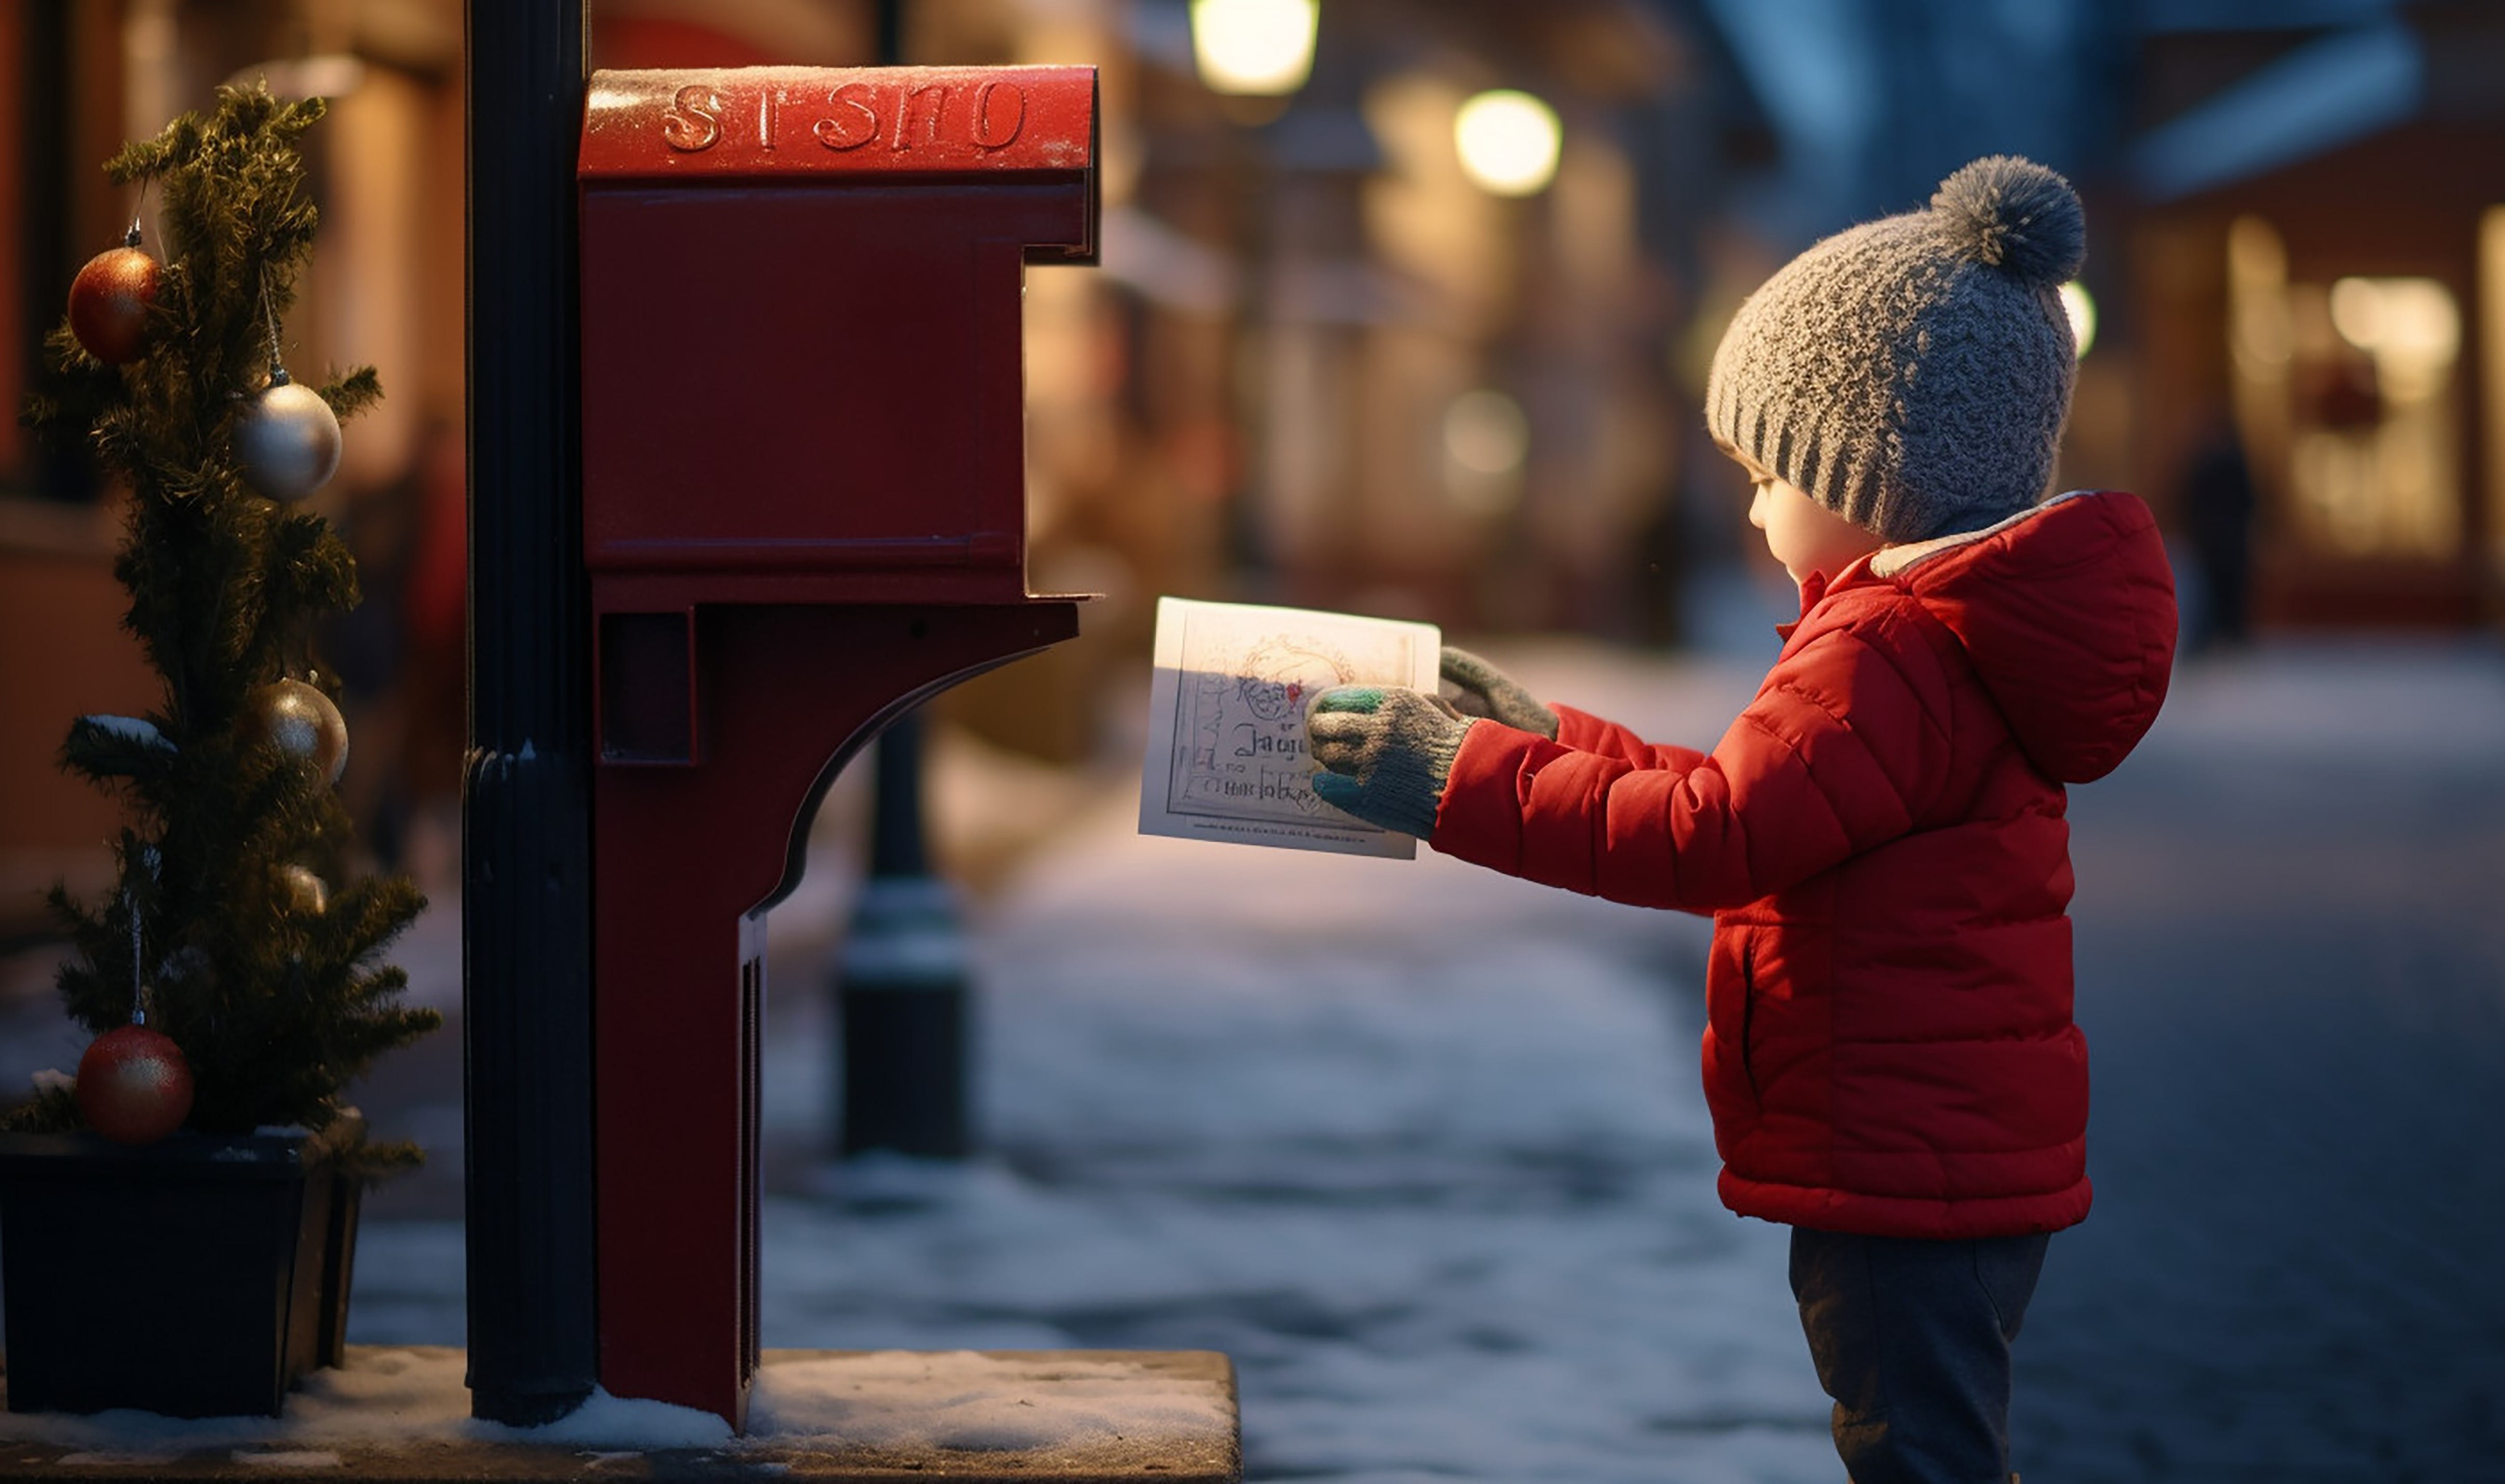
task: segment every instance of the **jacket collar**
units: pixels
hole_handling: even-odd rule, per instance
[[[1800,624],[1829,592],[1852,584],[1866,576],[1873,566],[1873,553],[1857,557],[1832,582],[1822,573],[1814,571],[1799,584],[1800,618],[1788,622],[1776,624],[1776,631],[1782,641],[1787,642]]]
[[[2085,497],[2094,491],[2074,490],[2059,494],[1985,527],[1946,535],[1923,542],[1884,548],[1870,559],[1872,574],[1881,578],[1896,578],[1925,561],[1967,545],[1993,537],[2069,501]]]
[[[2074,489],[2053,497],[1985,527],[1950,534],[1918,543],[1886,546],[1853,561],[1831,583],[1824,574],[1814,572],[1800,584],[1801,619],[1805,618],[1827,594],[1865,579],[1895,580],[1931,558],[2001,533],[2059,505],[2095,492]],[[1802,619],[1775,625],[1779,637],[1787,643]]]

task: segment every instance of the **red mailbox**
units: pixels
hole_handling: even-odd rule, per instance
[[[1032,597],[1025,588],[1021,303],[1024,264],[1094,262],[1098,205],[1093,68],[1015,67],[600,72],[593,77],[580,153],[584,546],[595,662],[594,982],[600,1381],[610,1393],[704,1408],[741,1427],[758,1354],[758,1089],[765,911],[795,885],[809,818],[835,770],[890,719],[951,682],[1076,633],[1076,599]]]

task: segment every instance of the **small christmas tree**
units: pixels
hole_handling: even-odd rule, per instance
[[[128,526],[115,572],[131,599],[124,620],[164,684],[161,707],[145,718],[83,717],[69,726],[63,765],[123,797],[130,817],[115,847],[119,890],[88,903],[56,887],[51,900],[75,947],[57,978],[68,1013],[95,1033],[76,1096],[55,1092],[15,1111],[12,1127],[53,1130],[84,1122],[124,1142],[144,1142],[175,1123],[221,1135],[279,1124],[340,1132],[338,1094],[373,1058],[440,1025],[436,1012],[400,1006],[406,974],[379,955],[425,906],[413,881],[397,875],[354,878],[353,827],[335,792],[347,735],[311,652],[317,624],[358,603],[356,564],[328,521],[301,504],[336,466],[339,417],[380,397],[370,367],[308,392],[283,370],[277,329],[316,233],[297,142],[323,114],[321,101],[284,102],[258,88],[221,88],[214,111],[179,118],[155,140],[129,144],[104,167],[114,182],[158,194],[163,263],[142,252],[135,222],[124,247],[97,256],[73,286],[68,320],[49,340],[58,383],[28,408],[33,426],[84,437],[129,489]],[[419,1157],[408,1146],[368,1147],[351,1160],[370,1172]],[[186,1114],[174,1106],[186,1064],[192,1090]]]

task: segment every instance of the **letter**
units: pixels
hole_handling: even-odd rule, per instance
[[[758,121],[760,150],[770,152],[777,148],[777,130],[779,107],[783,99],[780,91],[768,89],[759,95]]]
[[[894,139],[890,147],[893,152],[904,152],[913,146],[914,104],[927,95],[936,95],[926,115],[927,126],[922,130],[924,142],[936,143],[939,137],[942,115],[947,103],[947,85],[932,83],[904,90],[899,99]]]
[[[880,120],[875,106],[876,94],[864,83],[848,83],[831,91],[828,101],[836,111],[813,124],[813,133],[827,149],[847,153],[870,143],[877,137]]]
[[[1006,148],[1017,139],[1022,130],[1026,106],[1024,90],[1015,85],[994,80],[986,80],[977,89],[972,104],[971,138],[979,148],[995,151]],[[1006,117],[1006,130],[997,138],[992,137],[996,131],[993,98],[1003,88],[1009,94],[1011,104],[1003,110]]]
[[[722,105],[720,98],[711,88],[701,85],[687,85],[673,94],[672,106],[664,111],[662,136],[666,146],[684,152],[698,152],[711,148],[721,137],[719,115]]]

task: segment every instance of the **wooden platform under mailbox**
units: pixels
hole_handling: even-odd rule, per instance
[[[783,1367],[813,1365],[822,1391],[831,1379],[846,1396],[834,1431],[867,1438],[927,1430],[920,1442],[830,1442],[827,1431],[801,1438],[752,1434],[711,1446],[642,1448],[589,1438],[570,1419],[544,1430],[508,1430],[457,1420],[467,1401],[457,1383],[463,1352],[433,1347],[351,1347],[345,1371],[351,1375],[397,1355],[426,1361],[428,1395],[402,1397],[411,1421],[393,1436],[393,1398],[367,1399],[351,1425],[307,1429],[293,1399],[286,1419],[214,1419],[183,1424],[121,1414],[77,1420],[0,1414],[0,1479],[139,1481],[344,1479],[372,1484],[452,1484],[456,1481],[705,1481],[801,1479],[827,1484],[943,1479],[960,1484],[1240,1484],[1242,1469],[1235,1381],[1228,1358],[1215,1352],[1022,1351],[933,1353],[771,1350],[762,1354],[761,1395],[771,1397]],[[996,1407],[1033,1407],[1036,1425],[1006,1430],[976,1421],[958,1432],[919,1428],[935,1387],[944,1396],[988,1396]],[[125,1443],[101,1441],[92,1430],[118,1432],[117,1418],[129,1418]],[[921,1377],[900,1379],[900,1359],[929,1362]],[[1148,1419],[1129,1434],[1104,1426],[1126,1415]],[[353,1404],[332,1399],[334,1419]]]

